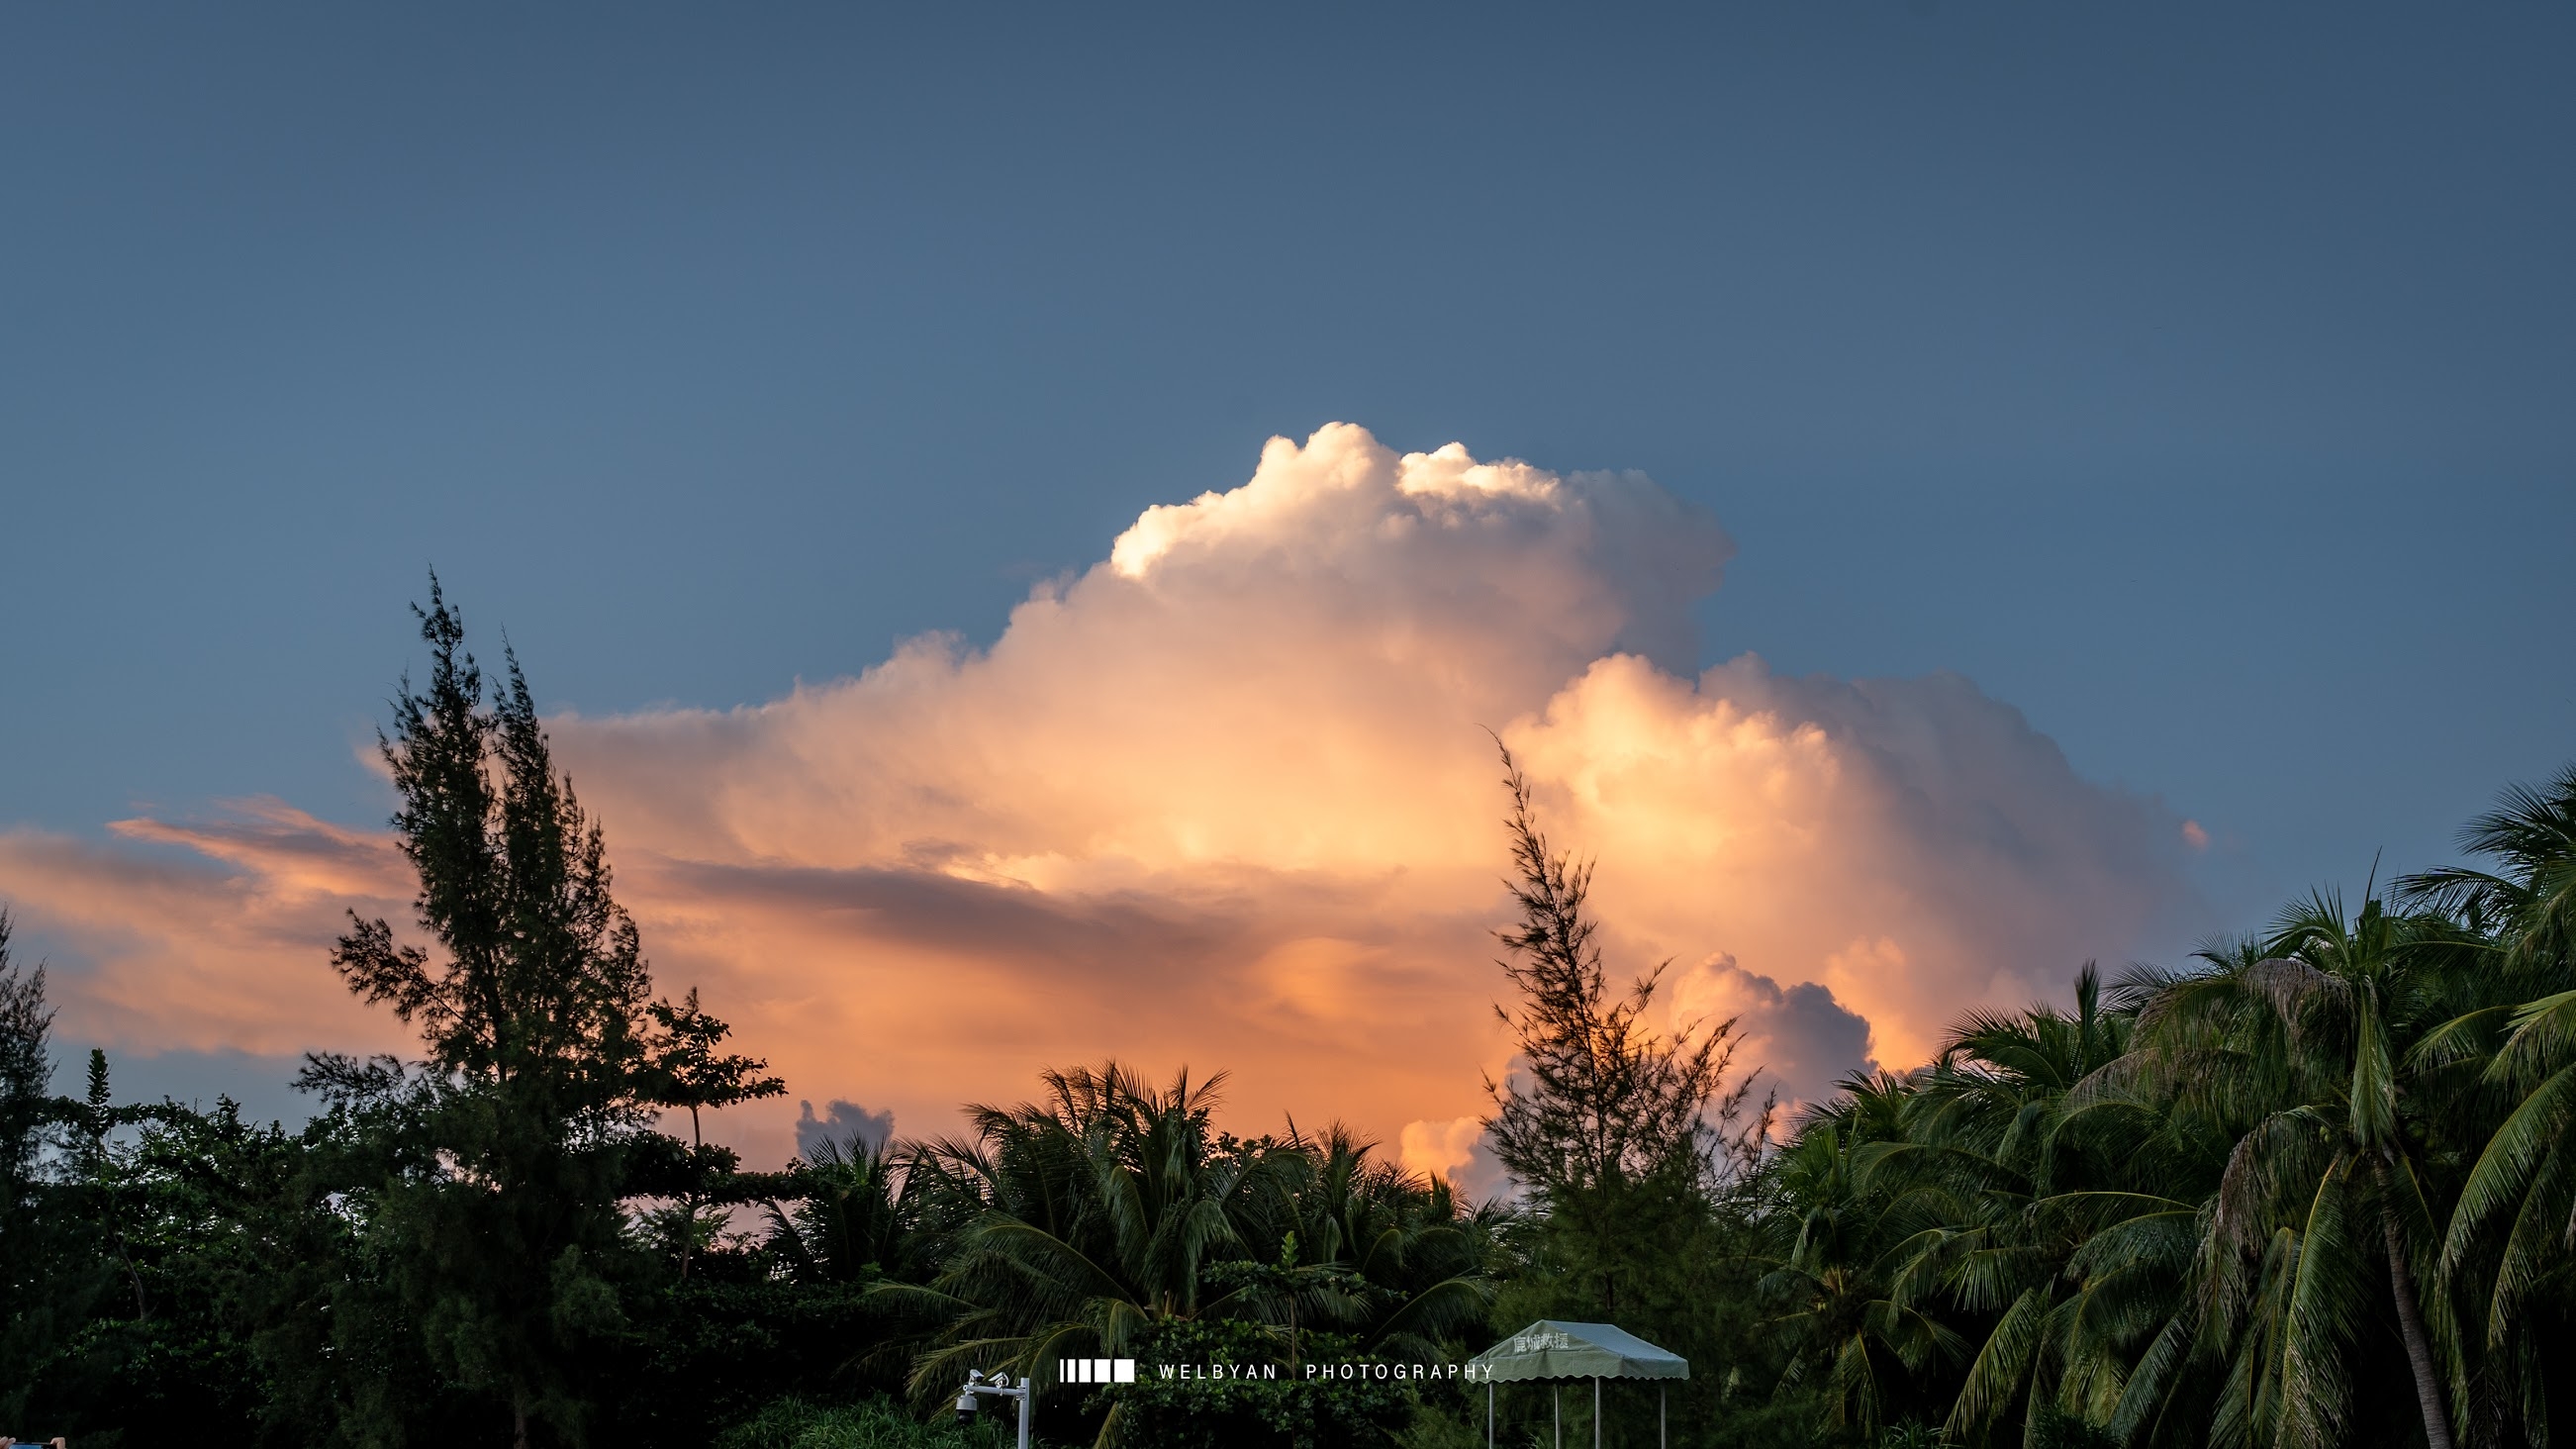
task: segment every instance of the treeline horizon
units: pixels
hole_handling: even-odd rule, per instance
[[[1516,1050],[1485,1125],[1511,1190],[1475,1204],[1338,1125],[1237,1137],[1216,1123],[1224,1072],[1154,1081],[1115,1061],[1043,1067],[1032,1101],[970,1106],[952,1136],[821,1140],[770,1172],[703,1138],[702,1113],[786,1091],[695,990],[658,993],[636,925],[616,903],[606,841],[557,768],[516,657],[487,679],[435,580],[419,617],[430,673],[402,686],[383,744],[424,947],[354,915],[330,958],[348,988],[419,1034],[416,1059],[312,1054],[294,1082],[318,1107],[298,1129],[245,1120],[238,1105],[118,1102],[108,1057],[93,1050],[82,1096],[54,1094],[44,967],[15,963],[0,929],[0,1432],[108,1449],[207,1438],[280,1446],[698,1444],[767,1449],[1007,1443],[1007,1407],[960,1426],[946,1410],[971,1369],[1034,1378],[1037,1438],[1053,1445],[1463,1448],[1485,1442],[1485,1394],[1450,1379],[1304,1378],[1303,1364],[1456,1363],[1538,1317],[1614,1322],[1691,1360],[1671,1399],[1672,1444],[1698,1446],[2535,1446],[2547,1443],[2576,1331],[2576,768],[2505,792],[2461,837],[2487,868],[2449,867],[2293,901],[2256,933],[2208,943],[2181,966],[2073,971],[2073,1004],[1966,1013],[1924,1068],[1859,1077],[1784,1125],[1728,1022],[1659,1030],[1656,971],[1624,979],[1602,958],[1587,862],[1550,844],[1508,752],[1502,758],[1514,920],[1499,930],[1498,1013]],[[1277,1380],[1058,1384],[1062,1359],[1284,1364]],[[1507,1385],[1498,1399],[1509,1443],[1546,1442],[1558,1407],[1543,1388]],[[1610,1390],[1609,1443],[1655,1443],[1655,1402]],[[1566,1396],[1564,1432],[1589,1437],[1591,1398]]]

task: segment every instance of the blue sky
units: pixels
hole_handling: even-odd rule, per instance
[[[110,819],[262,793],[359,825],[389,803],[355,758],[411,650],[405,607],[433,563],[477,621],[508,626],[548,703],[596,715],[658,704],[732,706],[859,671],[926,628],[988,642],[1034,581],[1091,565],[1142,508],[1242,482],[1266,437],[1353,420],[1400,449],[1450,442],[1560,470],[1633,467],[1717,514],[1740,549],[1702,618],[1705,663],[1756,650],[1781,674],[1966,675],[2058,742],[2083,776],[2158,796],[2218,839],[2198,867],[2216,913],[2261,911],[2288,889],[2431,861],[2496,787],[2576,758],[2576,683],[2563,652],[2576,524],[2575,19],[2564,7],[2047,7],[1938,4],[1620,10],[862,7],[19,7],[0,19],[0,699],[0,823],[95,839]]]

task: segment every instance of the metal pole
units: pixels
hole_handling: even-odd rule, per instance
[[[1554,1444],[1556,1449],[1562,1449],[1562,1421],[1561,1384],[1551,1384],[1552,1399]]]
[[[1593,1410],[1593,1431],[1594,1449],[1601,1449],[1602,1441],[1601,1413],[1602,1403],[1602,1378],[1595,1375],[1595,1392]]]
[[[1659,1384],[1659,1447],[1668,1445],[1668,1385]]]
[[[1031,1437],[1031,1420],[1033,1404],[1033,1377],[1023,1374],[1019,1388],[1017,1406],[1017,1449],[1030,1449]]]
[[[1494,1380],[1488,1378],[1488,1449],[1495,1449],[1496,1387]]]

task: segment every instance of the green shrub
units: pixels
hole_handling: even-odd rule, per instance
[[[1198,1449],[1219,1444],[1229,1449],[1337,1449],[1386,1444],[1412,1420],[1417,1397],[1409,1380],[1310,1378],[1288,1357],[1276,1332],[1248,1322],[1168,1321],[1151,1330],[1136,1350],[1141,1361],[1138,1381],[1101,1389],[1093,1400],[1120,1410],[1119,1442],[1130,1449]],[[1377,1365],[1385,1360],[1357,1352],[1353,1340],[1339,1335],[1311,1332],[1300,1336],[1305,1361]],[[1160,1377],[1163,1364],[1277,1364],[1278,1379]]]
[[[1012,1442],[1005,1424],[1011,1413],[1006,1405],[999,1414],[989,1412],[970,1428],[946,1422],[924,1422],[883,1396],[857,1404],[826,1404],[790,1397],[771,1402],[752,1418],[725,1431],[715,1439],[716,1449],[985,1449]]]

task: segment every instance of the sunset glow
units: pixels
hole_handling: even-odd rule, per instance
[[[1960,1009],[2051,993],[2087,957],[2115,958],[2187,897],[2182,860],[2198,829],[2155,802],[2087,782],[2013,710],[1962,679],[1779,678],[1751,654],[1694,675],[1693,605],[1715,588],[1734,547],[1717,521],[1635,474],[1559,476],[1451,447],[1400,456],[1356,426],[1332,425],[1302,443],[1273,438],[1248,483],[1147,510],[1086,573],[1036,587],[988,649],[942,635],[913,639],[860,677],[799,687],[757,707],[555,719],[558,752],[598,818],[664,989],[695,985],[790,1082],[789,1099],[737,1110],[721,1129],[758,1161],[786,1156],[800,1100],[892,1112],[899,1133],[952,1131],[956,1102],[1020,1097],[1039,1067],[1116,1056],[1154,1071],[1230,1069],[1231,1119],[1247,1130],[1344,1118],[1425,1169],[1470,1174],[1484,1077],[1509,1070],[1490,1005],[1502,991],[1489,932],[1507,916],[1496,734],[1528,771],[1555,842],[1598,861],[1596,892],[1620,972],[1666,962],[1670,1025],[1730,1017],[1790,1100],[1812,1100],[1848,1070],[1919,1063]],[[26,916],[79,945],[90,965],[66,978],[66,1025],[129,1050],[401,1048],[401,1028],[342,993],[324,959],[346,909],[408,919],[406,875],[384,834],[259,800],[211,818],[127,820],[108,849],[23,830],[0,838],[0,863]],[[522,635],[522,655],[542,670],[543,638]]]

